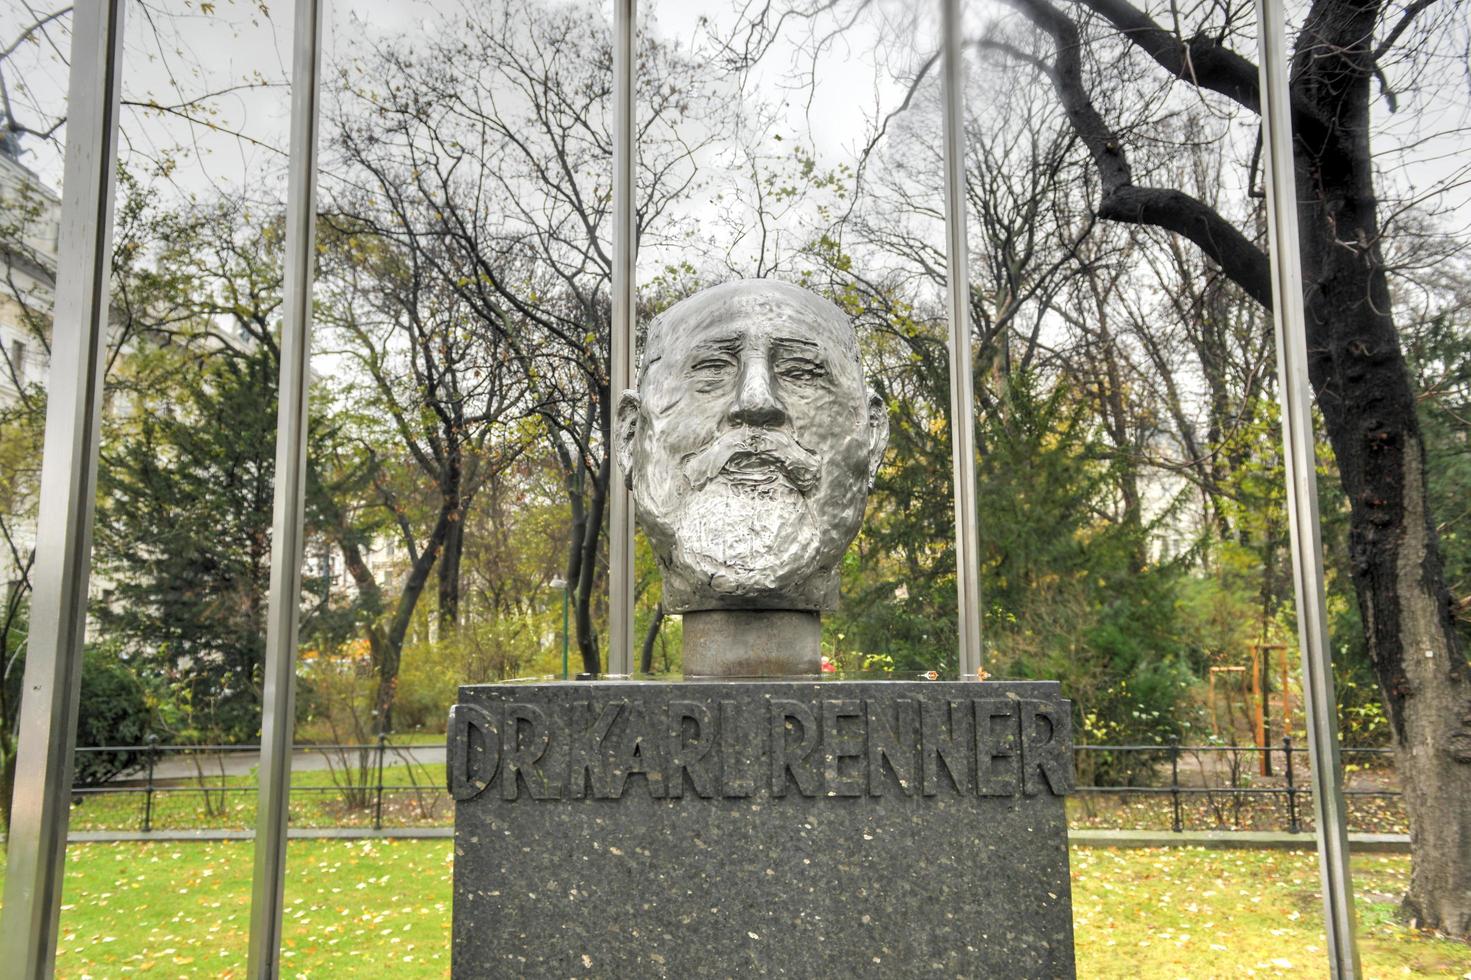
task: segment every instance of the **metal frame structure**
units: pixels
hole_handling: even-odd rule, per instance
[[[54,972],[90,562],[109,286],[124,0],[78,0],[74,15],[60,246],[31,629],[0,940],[0,958],[10,976],[45,978]],[[313,261],[318,99],[324,0],[296,0],[283,333],[260,795],[248,974],[265,979],[278,976],[301,565]],[[1290,524],[1324,901],[1332,976],[1352,979],[1358,972],[1325,606],[1295,202],[1283,0],[1257,0],[1273,282]],[[962,676],[974,676],[982,664],[974,445],[974,409],[969,332],[960,0],[941,0],[946,234],[960,664]],[[613,312],[609,408],[634,380],[636,226],[634,207],[636,0],[615,0],[614,53]],[[631,674],[633,639],[633,506],[615,455],[611,462],[611,541],[609,674]]]
[[[280,351],[272,545],[262,705],[262,739],[247,976],[267,980],[278,976],[283,909],[292,747],[295,718],[295,669],[302,579],[311,334],[315,256],[315,217],[323,0],[296,0],[288,175],[282,333]]]
[[[110,277],[125,0],[92,0],[75,6],[49,387],[39,504],[30,629],[25,668],[0,934],[0,960],[8,977],[45,978],[54,973],[78,715],[97,473],[106,343],[110,320]]]
[[[1325,596],[1321,531],[1316,486],[1315,444],[1308,368],[1289,89],[1284,0],[1257,0],[1260,87],[1275,333],[1289,524],[1302,670],[1303,699],[1312,773],[1322,895],[1331,976],[1337,980],[1351,980],[1360,974],[1350,873],[1345,805],[1341,785],[1341,762]]]
[[[612,309],[608,410],[613,413],[623,392],[634,386],[633,371],[636,337],[636,265],[637,233],[635,209],[636,130],[635,126],[636,0],[614,0],[613,74],[614,78]],[[609,450],[609,638],[606,669],[610,675],[630,675],[633,670],[635,520],[633,500],[616,453]]]
[[[975,465],[975,406],[969,311],[969,267],[966,210],[963,83],[964,75],[959,0],[941,0],[944,187],[948,291],[950,407],[958,628],[958,672],[962,679],[978,678],[982,667],[981,652],[982,618],[979,585],[980,562]]]

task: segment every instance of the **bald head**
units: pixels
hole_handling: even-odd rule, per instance
[[[668,365],[697,342],[719,334],[753,330],[821,343],[831,358],[861,377],[861,370],[856,335],[850,320],[835,304],[807,290],[775,279],[754,279],[736,281],[708,288],[673,305],[648,326],[639,387],[654,364]]]

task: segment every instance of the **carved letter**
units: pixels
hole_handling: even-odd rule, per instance
[[[940,773],[945,772],[957,793],[966,794],[970,792],[970,773],[972,768],[969,756],[971,742],[967,722],[969,713],[964,702],[948,701],[948,723],[945,719],[947,704],[926,700],[921,702],[921,744],[923,792],[926,796],[936,795],[942,782]]]
[[[1018,715],[1014,700],[975,700],[974,708],[977,778],[977,794],[983,796],[1015,796],[1020,788],[1020,755],[1018,731]]]
[[[914,703],[909,700],[897,700],[892,715],[883,705],[871,700],[866,702],[868,746],[868,791],[873,797],[885,794],[887,782],[884,776],[885,761],[904,795],[914,796],[916,783],[915,774],[916,739]],[[890,726],[890,717],[895,719],[897,725]]]
[[[695,793],[703,799],[714,796],[713,773],[709,759],[715,742],[711,714],[707,706],[691,701],[672,701],[668,707],[666,791],[670,798],[682,798],[686,773]]]
[[[551,742],[551,731],[544,712],[537,704],[513,703],[506,706],[504,718],[501,791],[503,800],[510,801],[517,799],[519,791],[518,773],[525,783],[532,799],[557,799],[560,787],[553,785],[538,763],[543,759]]]
[[[493,780],[498,770],[501,756],[500,734],[492,718],[480,708],[472,705],[457,704],[451,707],[449,718],[449,763],[447,767],[449,790],[455,800],[464,801],[476,798]]]
[[[654,731],[649,724],[644,702],[635,699],[631,704],[623,737],[617,741],[617,752],[613,774],[613,796],[622,797],[626,779],[637,772],[643,774],[650,795],[656,799],[664,796],[664,768],[661,749],[662,733]]]
[[[822,705],[822,745],[826,791],[828,796],[859,796],[863,794],[866,780],[861,768],[864,757],[864,730],[860,722],[844,726],[842,719],[862,719],[864,706],[858,700],[823,700]],[[846,772],[843,761],[849,759],[861,760],[857,771]]]
[[[601,799],[613,798],[613,779],[611,754],[606,742],[609,732],[626,703],[622,701],[606,701],[594,715],[594,705],[585,701],[579,701],[570,705],[568,767],[569,798],[583,798],[590,782],[593,797]]]
[[[820,788],[821,775],[814,762],[810,762],[818,743],[818,726],[812,709],[808,704],[785,700],[773,700],[771,704],[771,792],[774,797],[785,797],[788,771],[795,781],[799,792],[806,797],[815,796]],[[789,730],[800,729],[799,743],[794,747],[788,745]]]
[[[750,772],[755,760],[756,748],[748,730],[749,725],[741,723],[737,701],[723,700],[720,704],[720,729],[719,733],[721,765],[721,786],[723,795],[732,798],[750,797],[755,791],[755,782]]]
[[[1036,795],[1042,791],[1042,781],[1037,774],[1041,771],[1052,793],[1061,796],[1071,791],[1073,780],[1073,763],[1071,749],[1071,717],[1064,705],[1047,701],[1025,700],[1021,702],[1021,720],[1024,793],[1029,796]]]

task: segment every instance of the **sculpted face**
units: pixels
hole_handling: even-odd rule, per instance
[[[887,440],[888,422],[881,401],[865,387],[852,325],[838,307],[799,287],[768,280],[745,280],[708,289],[668,309],[648,330],[638,391],[623,393],[617,419],[618,452],[633,493],[638,519],[650,541],[664,577],[664,608],[672,612],[724,609],[830,610],[837,604],[839,561],[860,527],[867,494]]]

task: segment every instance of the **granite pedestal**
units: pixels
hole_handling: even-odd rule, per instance
[[[456,802],[452,972],[454,977],[704,977],[791,976],[1071,977],[1074,969],[1064,799],[1072,780],[1070,712],[1055,683],[767,681],[669,683],[615,681],[463,687],[450,719],[448,780]]]

